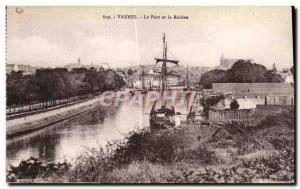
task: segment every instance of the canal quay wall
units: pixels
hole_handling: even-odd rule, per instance
[[[100,97],[96,97],[96,98],[83,102],[69,106],[37,114],[15,119],[9,120],[6,121],[6,132],[7,138],[9,138],[17,136],[38,130],[56,123],[67,119],[94,109],[101,107],[100,101]]]

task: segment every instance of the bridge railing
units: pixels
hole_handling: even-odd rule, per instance
[[[22,115],[30,113],[53,109],[69,105],[82,101],[89,99],[99,94],[97,93],[95,94],[87,94],[83,95],[75,96],[70,97],[61,99],[50,100],[41,102],[34,102],[27,104],[18,105],[12,106],[9,107],[8,105],[6,108],[6,112],[7,118],[12,117],[18,115]]]

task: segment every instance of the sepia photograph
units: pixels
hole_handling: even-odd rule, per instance
[[[294,8],[289,6],[105,6],[6,6],[6,183],[12,184],[198,184],[296,184],[295,150],[295,77]]]

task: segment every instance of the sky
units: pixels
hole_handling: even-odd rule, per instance
[[[213,67],[219,65],[222,52],[226,58],[239,58],[252,59],[257,63],[262,64],[270,69],[275,61],[277,68],[288,68],[292,66],[293,62],[292,16],[290,7],[8,7],[7,12],[7,63],[14,64],[26,64],[43,67],[61,67],[80,58],[83,64],[96,64],[107,63],[112,67],[119,67],[132,65],[155,64],[154,58],[162,58],[162,34],[165,33],[168,46],[168,58],[179,60],[179,64],[184,65]],[[189,19],[143,19],[144,15],[166,16],[183,15]],[[118,19],[118,15],[137,15],[138,19]],[[113,18],[104,20],[103,15]]]

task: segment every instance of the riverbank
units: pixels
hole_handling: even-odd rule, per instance
[[[17,182],[58,183],[90,182],[105,183],[254,183],[294,183],[294,112],[283,112],[274,116],[269,116],[259,125],[250,132],[244,133],[237,133],[228,131],[223,129],[215,135],[218,126],[192,125],[186,125],[179,127],[154,133],[144,129],[137,132],[130,133],[125,141],[119,141],[111,143],[105,148],[92,148],[77,158],[76,162],[68,170],[53,172],[38,172],[34,178],[28,179],[21,178],[22,172],[10,172],[9,175],[13,174],[18,179]],[[23,174],[28,177],[29,174]]]
[[[48,126],[64,120],[94,109],[100,107],[100,101],[98,97],[95,97],[95,98],[69,106],[60,108],[37,114],[26,116],[20,118],[9,120],[6,121],[6,134],[8,138],[28,133]]]

